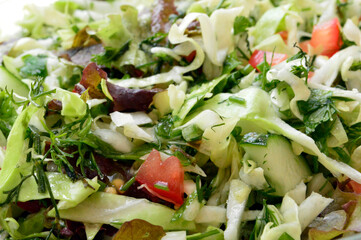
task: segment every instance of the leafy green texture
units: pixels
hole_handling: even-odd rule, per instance
[[[262,211],[258,217],[257,216],[256,222],[254,228],[250,237],[250,240],[256,240],[260,239],[263,232],[266,226],[266,224],[270,222],[273,223],[272,227],[275,227],[281,224],[281,218],[280,214],[276,208],[272,205],[268,205],[266,204],[266,200],[263,200],[263,207]]]
[[[159,123],[156,125],[155,130],[157,136],[167,139],[171,139],[181,134],[181,131],[173,131],[174,125],[174,119],[172,116],[168,116],[159,120]]]
[[[197,125],[193,124],[192,125],[186,126],[186,127],[182,129],[182,135],[184,139],[188,142],[196,141],[201,139],[203,134],[203,130],[198,127]]]
[[[150,202],[145,199],[138,199],[121,195],[98,192],[93,194],[88,198],[75,207],[63,210],[59,209],[60,216],[65,219],[82,222],[110,224],[118,226],[127,221],[130,221],[136,219],[142,219],[152,224],[161,226],[166,230],[191,230],[196,228],[193,222],[185,221],[181,219],[175,222],[170,222],[173,216],[175,211],[172,209],[160,204]],[[146,208],[147,214],[143,214]]]
[[[231,54],[227,55],[227,56],[223,64],[223,74],[227,74],[232,72],[235,68],[241,64],[241,63],[238,59],[236,50],[235,52],[234,50]]]
[[[39,110],[35,106],[31,104],[23,110],[23,111],[18,117],[15,122],[7,140],[7,149],[4,160],[2,168],[0,172],[0,203],[2,203],[6,200],[7,196],[4,192],[12,189],[16,186],[21,182],[21,174],[22,170],[28,168],[29,164],[25,162],[23,149],[24,149],[25,140],[25,136],[31,116]]]
[[[298,101],[297,103],[300,113],[304,115],[304,121],[306,133],[310,133],[315,131],[316,127],[323,123],[328,121],[333,120],[333,114],[337,111],[332,98],[332,92],[317,89],[313,89],[309,98],[307,101]]]
[[[37,239],[46,238],[49,234],[49,232],[41,232],[44,227],[45,216],[43,211],[33,215],[30,215],[24,219],[21,219],[18,221],[15,220],[12,215],[12,210],[10,206],[0,208],[0,225],[2,229],[9,233],[12,239],[18,240],[23,239]]]
[[[198,201],[198,198],[197,191],[194,192],[188,196],[186,200],[183,204],[174,214],[171,221],[173,222],[178,220],[182,217],[185,210],[191,205],[193,201]]]
[[[181,125],[187,115],[193,108],[196,104],[203,101],[206,95],[213,92],[217,92],[217,88],[220,83],[225,80],[226,75],[223,75],[209,82],[203,83],[202,85],[193,87],[192,91],[188,94],[186,96],[184,103],[179,111],[175,113],[173,113],[173,115],[176,120],[174,123],[176,127],[177,126]]]
[[[360,145],[361,137],[361,123],[358,123],[351,126],[344,125],[346,133],[347,133],[348,139],[347,147],[352,151],[356,146]]]
[[[64,174],[60,173],[46,173],[49,182],[51,187],[54,198],[58,200],[61,200],[58,205],[59,208],[68,208],[76,206],[79,203],[98,190],[100,186],[95,179],[93,180],[86,179],[80,180],[73,182]],[[33,176],[24,181],[19,196],[19,201],[24,202],[32,200],[38,200],[43,199],[50,198],[49,192],[42,193],[38,191],[38,183]],[[39,174],[38,177],[37,175],[39,182]]]
[[[284,232],[279,238],[278,240],[294,240],[294,238],[293,238],[286,232]]]
[[[17,116],[17,113],[15,109],[15,106],[12,101],[12,97],[5,92],[6,91],[1,91],[0,94],[0,129],[5,136],[5,137],[9,137],[8,136]]]
[[[356,71],[361,70],[361,61],[357,61],[353,62],[353,63],[349,69],[351,71]]]
[[[267,38],[271,36],[277,32],[283,30],[282,28],[282,24],[281,24],[284,19],[286,15],[286,9],[281,7],[276,7],[278,8],[273,8],[269,10],[259,19],[251,33],[251,34],[255,39],[255,45],[259,44],[261,42]]]
[[[351,160],[350,155],[342,148],[340,147],[336,147],[332,149],[336,152],[337,155],[339,156],[336,158],[346,163],[349,163]]]
[[[243,32],[246,32],[248,28],[252,26],[252,22],[249,19],[249,18],[243,16],[239,16],[235,18],[234,25],[233,30],[234,28],[234,34],[236,35]]]
[[[196,240],[207,239],[218,240],[222,240],[224,239],[223,232],[221,229],[213,227],[208,227],[206,231],[202,233],[198,233],[190,235],[187,236],[187,240]]]
[[[299,52],[287,60],[287,62],[298,59],[301,59],[300,65],[293,65],[291,69],[291,72],[298,77],[301,78],[305,79],[306,84],[308,82],[308,78],[309,72],[313,71],[314,67],[313,68],[313,63],[315,59],[314,57],[309,60],[306,52],[299,48]]]
[[[118,232],[117,232],[113,238],[113,240],[137,240],[141,239],[148,240],[160,240],[164,235],[165,237],[165,233],[162,227],[151,224],[146,221],[139,219],[134,219],[134,220],[127,222],[123,223],[121,227]]]
[[[46,65],[47,63],[47,56],[43,55],[34,56],[32,55],[24,55],[22,59],[24,62],[24,64],[19,70],[21,77],[26,78],[32,78],[41,77],[43,78],[47,76],[47,69]]]
[[[78,94],[64,90],[60,88],[56,89],[56,93],[53,95],[54,99],[60,100],[62,103],[61,115],[66,117],[73,118],[82,118],[86,115],[87,111],[87,107],[86,103],[82,100]]]
[[[121,46],[122,46],[130,40],[131,40],[131,35],[127,28],[124,26],[123,21],[124,21],[122,15],[118,14],[110,14],[112,15],[108,15],[108,21],[102,26],[100,28],[97,33],[97,35],[102,41],[104,45],[104,46],[114,48],[112,49],[117,49]]]
[[[112,67],[112,63],[120,58],[125,52],[129,50],[129,47],[130,41],[127,41],[121,48],[105,47],[105,52],[102,53],[94,56],[91,60],[98,64],[99,65],[104,66],[110,68]]]

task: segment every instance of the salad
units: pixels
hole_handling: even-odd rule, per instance
[[[1,43],[0,91],[0,239],[62,239],[237,240],[297,240],[301,239],[324,240],[353,236],[361,231],[361,0],[355,0],[144,0],[111,0],[105,1],[59,0],[47,6],[26,5],[24,18],[19,23],[23,32]]]

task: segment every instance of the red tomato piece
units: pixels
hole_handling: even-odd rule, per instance
[[[322,55],[330,57],[337,52],[340,48],[342,44],[342,41],[340,31],[340,24],[338,18],[335,18],[331,20],[314,26],[310,43],[313,48],[317,49],[321,49],[320,55]]]
[[[346,184],[352,189],[354,193],[361,194],[361,184],[358,183],[352,180]]]
[[[288,31],[282,31],[278,32],[278,33],[284,41],[286,43],[287,43],[288,37]]]
[[[309,45],[311,40],[307,40],[299,43],[299,47],[305,52],[307,53],[308,51],[308,45]]]
[[[184,185],[184,171],[180,162],[178,158],[173,156],[168,158],[164,161],[161,160],[160,154],[157,150],[153,149],[149,156],[148,156],[146,160],[141,166],[136,176],[136,179],[139,183],[144,185],[149,192],[162,199],[173,203],[177,206],[183,205]]]
[[[187,62],[189,63],[193,61],[196,55],[196,51],[194,51],[196,50],[192,51],[189,55],[184,57]]]
[[[268,51],[255,50],[252,55],[250,59],[249,58],[249,63],[252,67],[257,68],[257,64],[258,65],[264,61],[264,54],[266,54],[266,61],[273,66],[278,64],[287,59],[287,55],[285,54],[268,52]],[[271,63],[272,61],[272,65]]]

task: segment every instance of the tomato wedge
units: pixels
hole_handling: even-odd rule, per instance
[[[288,31],[282,31],[278,32],[278,33],[286,44],[287,44],[288,36]]]
[[[184,190],[184,171],[180,162],[178,158],[173,156],[168,158],[164,161],[161,160],[160,154],[157,150],[153,149],[149,156],[148,156],[146,160],[141,166],[136,176],[136,180],[141,184],[145,186],[147,190],[156,196],[162,199],[173,203],[177,206],[183,205],[184,198],[183,200]]]
[[[331,20],[314,26],[310,43],[312,47],[316,49],[320,49],[320,55],[322,55],[330,57],[337,52],[340,48],[342,44],[342,41],[340,31],[340,24],[338,18],[335,18]]]
[[[358,183],[352,180],[346,184],[352,189],[354,193],[361,194],[361,184]]]
[[[278,64],[287,59],[287,55],[285,54],[268,52],[268,51],[255,50],[252,55],[250,59],[249,58],[249,63],[252,67],[257,68],[257,64],[258,65],[264,61],[264,54],[266,54],[266,61],[273,66]]]

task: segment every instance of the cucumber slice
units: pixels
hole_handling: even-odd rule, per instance
[[[14,76],[7,70],[4,67],[0,66],[0,88],[5,89],[5,86],[9,92],[13,90],[14,92],[15,93],[21,96],[26,97],[28,94],[29,90],[28,86],[19,79]]]
[[[250,134],[254,135],[251,137],[256,140],[254,145],[249,140],[249,135],[244,137],[247,141],[241,143],[241,145],[249,155],[251,159],[257,163],[259,167],[263,168],[265,177],[270,185],[276,190],[271,195],[284,196],[289,191],[295,188],[302,180],[311,175],[309,168],[304,159],[300,156],[295,155],[293,151],[290,142],[282,136],[278,135],[264,135],[256,137],[254,132]],[[266,144],[260,144],[260,139],[265,140],[266,138]]]

